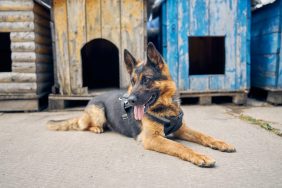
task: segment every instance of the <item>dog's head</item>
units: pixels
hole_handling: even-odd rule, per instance
[[[141,120],[143,117],[145,112],[158,103],[165,103],[169,101],[176,91],[176,87],[170,75],[168,67],[164,61],[162,57],[153,44],[154,43],[149,43],[147,49],[147,61],[138,61],[126,50],[124,50],[124,59],[126,66],[127,70],[130,75],[131,83],[128,90],[129,96],[128,100],[134,107],[134,115],[136,120]]]

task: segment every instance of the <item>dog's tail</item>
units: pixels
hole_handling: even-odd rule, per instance
[[[79,118],[70,118],[72,119],[60,120],[51,120],[47,122],[47,126],[49,130],[57,131],[61,131],[76,130],[81,130],[81,128],[79,126]]]

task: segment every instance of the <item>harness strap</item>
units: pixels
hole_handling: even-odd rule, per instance
[[[128,109],[132,107],[129,103],[128,100],[128,94],[126,93],[122,96],[123,97],[118,99],[121,100],[121,105],[122,115],[122,119],[124,120],[128,119]]]
[[[147,112],[146,114],[150,119],[159,123],[163,125],[164,127],[164,132],[166,136],[176,131],[180,128],[182,124],[183,114],[182,109],[179,114],[176,116],[171,116],[167,118],[163,117],[156,116]]]

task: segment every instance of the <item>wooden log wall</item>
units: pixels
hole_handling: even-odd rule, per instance
[[[12,57],[12,72],[0,73],[0,99],[8,95],[27,96],[37,96],[50,91],[53,83],[52,52],[52,44],[50,28],[50,11],[46,8],[36,3],[32,0],[0,0],[0,32],[8,32],[10,33]]]
[[[127,49],[139,59],[143,59],[145,56],[146,32],[146,1],[142,0],[113,0],[109,1],[105,0],[53,0],[52,9],[53,12],[56,55],[56,76],[58,80],[54,81],[60,85],[60,93],[66,95],[82,95],[87,92],[86,88],[82,88],[83,81],[82,78],[82,66],[80,50],[87,42],[96,39],[105,39],[110,41],[118,48],[119,52],[120,88],[126,87],[129,82],[129,77],[125,68],[123,60],[123,50]]]

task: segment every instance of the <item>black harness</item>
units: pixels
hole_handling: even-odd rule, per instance
[[[153,121],[157,122],[163,125],[164,127],[164,132],[166,136],[176,131],[181,127],[182,123],[183,115],[183,111],[181,110],[177,116],[170,116],[160,117],[146,112],[147,117]],[[128,114],[130,109],[134,107],[128,102],[128,94],[126,93],[120,98],[119,99],[121,102],[122,115],[122,119],[125,120],[129,118]]]

